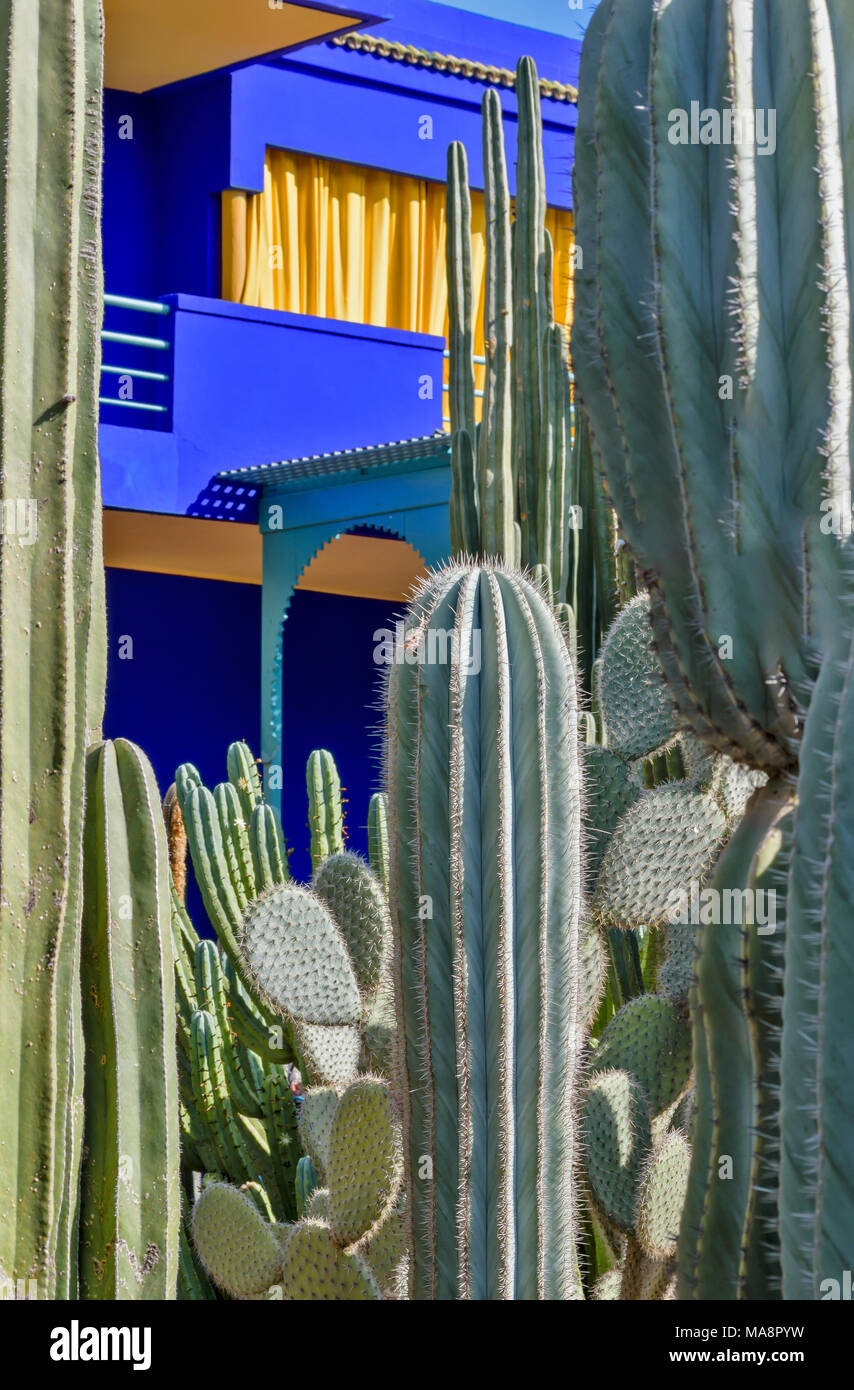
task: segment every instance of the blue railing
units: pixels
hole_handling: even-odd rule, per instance
[[[130,383],[130,394],[120,396],[101,394],[99,398],[100,405],[163,415],[168,413],[168,406],[160,402],[136,398],[133,392],[133,382],[169,383],[170,373],[136,365],[125,365],[112,363],[102,363],[102,391],[107,390],[103,377],[115,376],[128,379]],[[102,332],[102,342],[119,345],[125,348],[147,352],[169,352],[172,343],[166,338],[114,330],[104,328]],[[171,314],[170,306],[161,302],[110,294],[104,294],[105,307],[145,314],[162,316]]]

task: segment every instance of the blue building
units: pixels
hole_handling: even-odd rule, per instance
[[[100,433],[110,634],[107,734],[131,737],[146,747],[164,790],[180,761],[195,761],[208,782],[222,779],[227,742],[243,736],[284,776],[283,820],[300,874],[305,833],[304,761],[312,746],[331,748],[348,789],[350,841],[361,849],[368,796],[376,787],[381,671],[373,661],[374,633],[392,623],[412,582],[448,552],[449,460],[443,390],[447,295],[444,256],[444,187],[447,147],[453,139],[466,144],[473,190],[482,187],[480,103],[488,85],[500,92],[513,181],[516,60],[531,53],[540,73],[558,318],[570,318],[571,183],[579,41],[424,0],[391,0],[381,15],[332,4],[247,6],[226,0],[107,0],[104,198],[105,321]],[[473,201],[476,271],[482,272],[483,200]]]

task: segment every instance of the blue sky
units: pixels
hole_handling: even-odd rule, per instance
[[[434,3],[447,4],[455,8],[559,34],[565,37],[578,38],[582,37],[599,0],[433,0]]]

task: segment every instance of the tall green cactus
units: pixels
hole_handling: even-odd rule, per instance
[[[417,1298],[579,1298],[577,1174],[579,1155],[577,1101],[582,1038],[581,793],[576,678],[558,623],[538,592],[520,576],[498,566],[453,566],[431,577],[410,607],[406,629],[420,660],[391,670],[388,689],[387,742],[394,964],[409,1222],[413,1252],[411,1295]]]
[[[76,1295],[76,1217],[82,1134],[83,1045],[79,997],[79,939],[82,899],[82,823],[85,747],[100,732],[106,661],[99,474],[96,441],[102,291],[100,239],[101,129],[101,7],[97,0],[12,1],[2,7],[3,82],[0,94],[2,253],[0,408],[0,887],[0,1107],[4,1130],[0,1153],[0,1278],[35,1280],[40,1298]]]
[[[851,200],[844,173],[852,162],[852,96],[843,74],[854,36],[854,18],[845,0],[794,0],[783,8],[741,0],[686,0],[665,7],[647,0],[603,0],[588,30],[582,56],[575,174],[577,230],[585,255],[577,276],[573,353],[580,390],[621,523],[650,596],[657,652],[683,721],[707,744],[772,775],[717,870],[718,892],[751,890],[769,853],[777,879],[785,879],[785,942],[723,927],[705,928],[693,1007],[698,1112],[692,1169],[680,1241],[681,1297],[819,1297],[825,1279],[840,1282],[854,1260],[854,1181],[850,1175],[851,1108],[842,1074],[850,1071],[854,1034],[846,1001],[854,986],[843,850],[851,821],[839,751],[846,710],[851,546]],[[692,105],[704,120],[741,123],[741,138],[682,140],[674,123],[681,118],[689,136]],[[782,833],[776,819],[794,798],[793,777],[799,772],[794,827]],[[764,148],[742,124],[766,117]],[[782,1165],[780,1188],[766,1179],[773,1164]],[[725,1159],[734,1165],[731,1182],[717,1177]]]
[[[450,408],[452,443],[451,537],[453,553],[500,558],[535,572],[556,603],[572,606],[580,660],[586,677],[614,608],[615,574],[612,511],[579,430],[572,453],[571,379],[565,330],[555,323],[551,269],[552,247],[546,227],[546,199],[539,86],[534,61],[522,57],[517,68],[518,119],[515,218],[512,222],[500,97],[491,89],[483,98],[483,152],[486,249],[484,336],[486,362],[482,420],[475,423],[474,403],[471,215],[466,154],[463,146],[455,142],[448,151],[447,254],[449,290]]]
[[[92,748],[87,761],[82,987],[85,1046],[85,1141],[80,1210],[80,1293],[84,1299],[174,1299],[178,1272],[180,1207],[177,1061],[175,1043],[175,1001],[168,848],[154,775],[146,759],[134,745],[121,739]]]
[[[750,0],[700,0],[660,7],[647,0],[604,0],[593,18],[583,51],[575,170],[577,234],[585,256],[577,272],[573,348],[576,378],[622,526],[649,590],[659,657],[686,724],[717,749],[770,771],[796,767],[800,729],[819,655],[836,633],[840,543],[823,521],[850,516],[849,422],[841,403],[849,389],[847,353],[848,273],[844,258],[846,206],[832,172],[850,158],[850,128],[835,83],[851,21],[844,0],[765,7]],[[696,102],[702,110],[753,117],[754,109],[776,115],[776,153],[762,153],[753,141],[676,143],[673,118]]]

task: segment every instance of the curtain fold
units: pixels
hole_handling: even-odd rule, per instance
[[[352,321],[447,337],[447,288],[445,266],[445,185],[410,177],[271,148],[266,153],[263,194],[226,191],[222,198],[222,296],[227,299],[252,306]],[[549,207],[546,220],[554,247],[555,318],[569,329],[572,309],[571,271],[573,242],[572,214]],[[483,318],[485,259],[485,217],[482,193],[472,193],[473,277],[480,290],[476,314],[475,354],[483,356]],[[476,367],[477,390],[483,387],[483,367]]]

